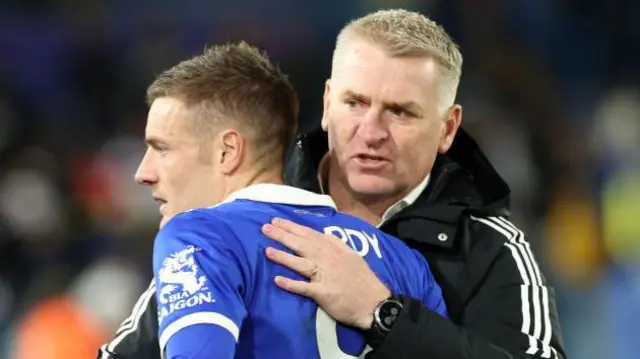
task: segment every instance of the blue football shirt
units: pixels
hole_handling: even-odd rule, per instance
[[[235,192],[223,203],[214,207],[189,211],[175,216],[159,232],[155,241],[153,262],[158,306],[159,340],[165,358],[270,358],[343,359],[360,357],[367,350],[361,331],[336,323],[310,299],[286,292],[273,283],[274,276],[280,275],[296,279],[305,279],[296,273],[267,259],[263,252],[269,246],[290,251],[261,233],[261,227],[275,217],[284,218],[340,238],[358,253],[395,295],[402,294],[422,300],[426,307],[446,317],[447,313],[441,292],[423,256],[392,236],[357,218],[337,211],[331,198],[284,185],[258,184]]]

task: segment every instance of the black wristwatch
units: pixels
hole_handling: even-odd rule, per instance
[[[371,328],[365,332],[365,339],[367,344],[373,349],[375,349],[380,346],[385,339],[387,335],[391,330],[397,318],[400,314],[403,308],[402,302],[400,298],[392,296],[380,302],[375,308],[373,312],[373,320]]]

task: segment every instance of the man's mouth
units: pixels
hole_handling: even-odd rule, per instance
[[[364,154],[361,154],[357,156],[360,160],[367,161],[386,161],[386,159],[384,157],[380,156]]]
[[[386,166],[390,161],[385,157],[373,154],[359,154],[354,157],[354,161],[361,169],[366,170],[372,170],[376,171],[382,169],[382,167]]]
[[[160,213],[163,214],[164,214],[163,211],[166,206],[167,203],[166,200],[163,199],[158,197],[154,197],[154,201],[158,204]]]

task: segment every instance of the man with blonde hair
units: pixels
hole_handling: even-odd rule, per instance
[[[276,283],[285,290],[312,298],[335,320],[364,330],[373,351],[367,358],[419,358],[442,359],[465,358],[564,358],[564,352],[552,288],[548,287],[523,233],[508,221],[509,188],[492,167],[473,140],[461,129],[462,108],[454,102],[461,74],[462,56],[457,46],[442,27],[419,13],[402,10],[384,10],[352,21],[339,33],[334,54],[331,78],[326,81],[322,132],[300,135],[285,172],[289,183],[311,190],[330,194],[340,210],[353,214],[400,238],[427,258],[444,295],[453,321],[445,320],[423,306],[414,297],[393,295],[373,273],[355,264],[360,260],[341,255],[335,248],[336,241],[302,226],[285,222],[266,235],[298,252],[296,256],[278,251],[268,252],[271,259],[296,271],[313,266],[320,275],[308,280],[277,279]],[[392,308],[396,314],[383,316]]]

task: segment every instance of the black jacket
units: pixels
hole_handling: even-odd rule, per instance
[[[383,344],[367,357],[373,359],[416,359],[420,358],[441,359],[565,358],[553,289],[548,287],[523,233],[508,221],[510,190],[483,154],[475,142],[464,130],[460,130],[449,152],[437,157],[428,187],[415,203],[397,214],[382,225],[381,229],[400,238],[410,246],[421,251],[428,260],[437,281],[441,287],[452,321],[446,320],[425,308],[416,300],[408,299],[408,310],[404,310]],[[326,134],[318,132],[298,137],[294,150],[290,152],[286,170],[286,179],[289,184],[318,193],[317,169],[320,160],[327,151]]]
[[[384,343],[375,351],[366,356],[371,359],[400,358],[413,359],[423,358],[436,359],[565,358],[553,290],[547,287],[523,233],[505,219],[508,215],[509,188],[496,172],[471,138],[461,129],[448,155],[437,157],[428,187],[415,203],[394,216],[382,226],[383,230],[402,239],[410,246],[422,252],[428,260],[436,279],[442,288],[451,319],[447,320],[423,307],[420,302],[409,298],[405,299],[406,306]],[[99,350],[98,359],[160,359],[157,337],[156,306],[152,283],[112,341]],[[319,132],[299,136],[289,155],[285,172],[286,183],[318,193],[317,170],[320,160],[327,150],[326,134]]]

